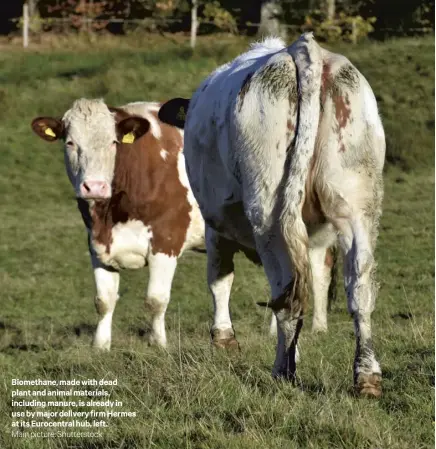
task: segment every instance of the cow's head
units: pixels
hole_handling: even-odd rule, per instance
[[[175,98],[168,101],[162,105],[159,111],[158,116],[161,121],[170,125],[175,126],[181,129],[184,129],[186,117],[188,111],[190,100],[182,98]]]
[[[65,142],[64,155],[67,173],[77,196],[88,200],[110,198],[112,193],[111,185],[114,175],[116,154],[119,143],[130,144],[147,132],[151,124],[144,118],[130,115],[122,109],[110,108],[101,100],[78,99],[64,115],[62,119],[47,117],[39,117],[33,120],[31,125],[34,132],[46,141],[51,142],[61,139]]]

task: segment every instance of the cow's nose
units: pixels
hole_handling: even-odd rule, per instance
[[[101,199],[110,197],[110,187],[108,183],[104,181],[96,181],[88,180],[83,182],[80,186],[80,192],[82,197],[85,198]]]

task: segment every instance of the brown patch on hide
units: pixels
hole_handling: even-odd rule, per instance
[[[355,83],[354,69],[347,69],[347,66],[341,68],[334,74],[332,74],[332,66],[326,61],[324,61],[321,79],[320,110],[320,124],[323,115],[327,98],[330,97],[333,103],[334,111],[334,115],[336,119],[336,124],[332,129],[338,136],[339,152],[345,152],[346,148],[343,142],[342,130],[346,128],[347,124],[352,120],[351,115],[351,105],[348,90],[354,87]]]
[[[334,263],[334,256],[331,248],[329,248],[326,250],[324,263],[325,265],[326,266],[331,269],[333,267]]]
[[[332,83],[331,78],[331,66],[325,61],[324,60],[323,65],[321,80],[321,109],[326,100],[327,95],[327,91],[331,88]]]
[[[335,115],[337,120],[338,126],[338,131],[345,128],[350,118],[351,112],[350,102],[349,100],[348,93],[346,93],[345,96],[339,95],[333,95],[333,100],[335,107]]]

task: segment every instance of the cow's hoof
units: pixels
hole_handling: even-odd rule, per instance
[[[371,374],[359,374],[357,378],[356,387],[356,392],[359,396],[363,397],[372,398],[378,398],[382,395],[382,390],[381,383],[382,379],[381,375],[377,373]]]
[[[239,344],[237,340],[233,337],[230,338],[218,340],[212,342],[214,346],[215,347],[219,349],[239,350]]]
[[[227,329],[223,330],[219,329],[215,329],[211,331],[212,343],[215,348],[220,349],[239,350],[239,344],[235,337],[232,329]]]
[[[105,341],[94,339],[91,344],[92,349],[96,351],[107,352],[109,352],[111,348],[111,341],[109,340],[105,340]]]
[[[147,340],[148,346],[151,346],[165,349],[167,345],[166,337],[161,336],[154,333],[152,333],[147,336]]]

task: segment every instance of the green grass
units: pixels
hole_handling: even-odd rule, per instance
[[[147,322],[142,306],[148,271],[125,272],[122,276],[121,297],[114,316],[112,352],[100,356],[88,348],[97,319],[93,303],[94,290],[84,231],[65,172],[59,144],[46,145],[31,134],[29,123],[36,115],[62,114],[76,97],[104,96],[113,105],[144,99],[153,100],[189,95],[210,70],[245,49],[246,39],[205,39],[194,54],[182,43],[161,39],[125,44],[73,49],[36,49],[24,54],[16,50],[0,54],[0,188],[2,199],[0,254],[1,315],[0,320],[0,448],[54,449],[59,448],[284,448],[433,448],[434,444],[434,125],[434,43],[429,39],[410,39],[339,48],[366,75],[379,99],[387,134],[390,166],[386,174],[386,195],[377,256],[381,289],[373,317],[375,346],[384,374],[384,396],[376,402],[351,396],[354,336],[342,289],[329,317],[329,333],[321,336],[311,335],[309,315],[301,336],[302,359],[298,367],[298,387],[272,380],[270,372],[274,358],[274,341],[267,336],[269,316],[254,304],[268,297],[269,290],[262,271],[239,257],[231,305],[234,323],[242,349],[240,354],[214,353],[208,343],[212,308],[205,281],[205,255],[186,253],[178,267],[167,317],[168,352],[146,345]],[[101,439],[11,439],[11,378],[83,379],[94,378],[117,378],[120,385],[113,388],[112,398],[124,401],[123,409],[138,412],[138,418],[113,419]]]

